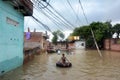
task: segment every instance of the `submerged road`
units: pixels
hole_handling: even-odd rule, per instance
[[[56,67],[56,63],[60,58],[62,56],[55,53],[51,54],[46,54],[36,55],[34,59],[28,63],[12,71],[11,71],[4,75],[0,77],[0,80],[120,80],[120,54],[119,52],[107,51],[102,51],[103,57],[104,58],[101,58],[96,50],[76,50],[71,54],[66,54],[66,57],[71,61],[73,66],[70,68],[60,68]]]

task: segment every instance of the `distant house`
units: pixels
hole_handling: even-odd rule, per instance
[[[13,69],[22,65],[23,63],[23,47],[24,39],[23,41],[24,27],[24,16],[32,16],[33,12],[33,5],[31,1],[29,0],[0,0],[0,75],[1,75]]]
[[[31,43],[35,42],[33,43],[40,46],[39,47],[43,50],[46,50],[48,45],[49,45],[49,41],[46,40],[49,38],[48,35],[42,32],[30,32],[28,28],[28,32],[24,32],[24,44]],[[26,33],[28,33],[29,31],[29,38],[26,37],[28,37]]]
[[[66,41],[68,42],[64,41],[57,42],[56,48],[59,49],[65,50],[68,49],[85,49],[86,47],[85,41],[83,40],[75,40],[71,41]]]
[[[80,38],[80,36],[71,36],[68,38],[69,42],[72,42],[68,44],[70,45],[71,43],[71,47],[75,49],[85,49],[86,48],[86,44],[85,40]]]
[[[75,47],[75,49],[85,49],[86,47],[85,41],[83,40],[78,40],[80,41],[75,41],[74,45]]]
[[[34,32],[30,32],[30,30],[28,27],[28,32],[24,32],[24,63],[26,63],[30,61],[32,60],[30,59],[33,59],[35,54],[40,54],[46,51],[47,49],[48,44],[49,46],[49,41],[46,40],[49,38],[47,34],[45,34],[42,32],[36,32],[34,29]]]

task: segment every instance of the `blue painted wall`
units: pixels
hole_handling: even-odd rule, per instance
[[[13,69],[14,69],[19,66],[23,64],[23,41],[24,25],[24,17],[19,11],[15,10],[14,10],[13,6],[1,0],[0,1],[0,75],[1,75]],[[7,18],[9,18],[19,23],[18,24],[17,26],[11,24],[7,22]]]

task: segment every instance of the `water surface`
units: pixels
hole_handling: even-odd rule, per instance
[[[0,77],[0,80],[120,80],[120,54],[119,52],[109,51],[102,51],[102,53],[103,57],[101,58],[96,50],[76,50],[71,54],[66,54],[66,56],[72,63],[72,67],[70,68],[60,68],[56,67],[55,63],[60,59],[61,55],[55,54],[57,53],[51,54],[46,54],[36,55],[34,59],[28,63],[12,71],[11,71],[4,75]]]

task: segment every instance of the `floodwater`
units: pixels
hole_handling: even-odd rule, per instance
[[[71,61],[72,65],[72,67],[70,68],[60,68],[56,67],[56,63],[60,58],[62,56],[55,53],[51,54],[46,54],[36,55],[34,59],[26,64],[12,71],[11,71],[0,77],[0,80],[120,80],[120,52],[108,51],[101,51],[103,56],[104,57],[100,57],[97,51],[95,50],[76,50],[71,54],[66,54],[66,57]]]

